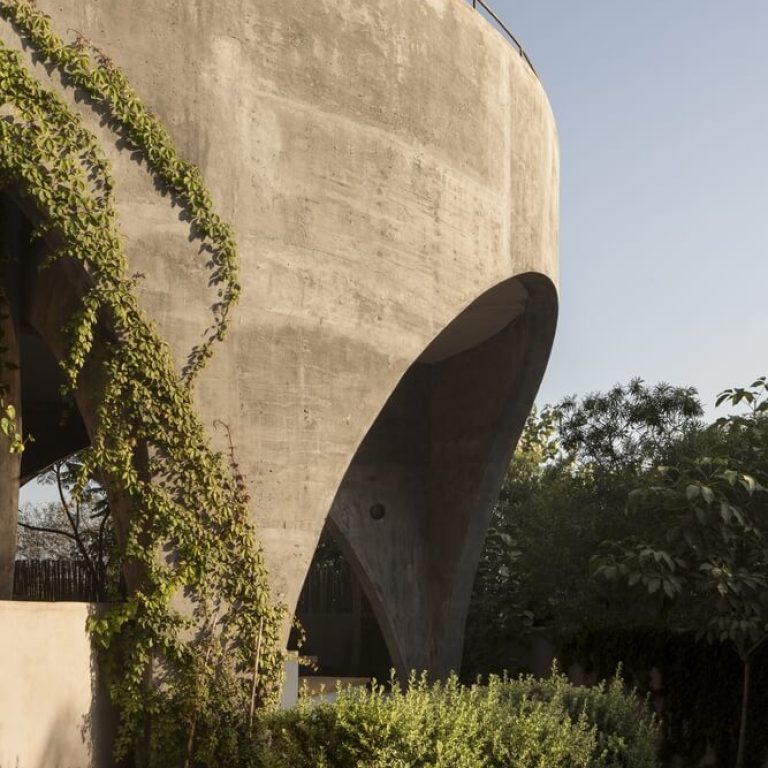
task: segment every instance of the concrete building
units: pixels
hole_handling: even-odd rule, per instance
[[[361,580],[398,669],[426,668],[439,675],[459,665],[469,595],[494,498],[546,365],[556,322],[558,253],[558,147],[554,120],[542,86],[528,62],[503,34],[463,0],[74,0],[38,0],[62,34],[82,33],[118,62],[146,103],[162,118],[185,158],[199,165],[223,217],[233,222],[241,254],[244,291],[231,331],[196,385],[199,412],[224,449],[216,419],[229,425],[242,469],[250,484],[253,517],[267,557],[276,597],[294,607],[326,518]],[[62,428],[55,361],[64,351],[62,329],[77,302],[80,276],[66,262],[40,274],[36,269],[44,248],[28,244],[29,224],[11,194],[2,194],[3,241],[19,255],[18,268],[4,276],[20,350],[24,428],[36,436],[20,467],[0,462],[0,580],[13,558],[15,482],[84,444],[95,420],[95,405],[86,376],[77,397],[79,413]],[[207,325],[212,296],[204,263],[172,203],[96,114],[34,60],[10,25],[0,21],[0,40],[24,55],[31,71],[78,110],[110,156],[118,184],[117,201],[132,272],[145,273],[140,298],[181,365]]]

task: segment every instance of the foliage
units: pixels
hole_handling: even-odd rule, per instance
[[[532,626],[557,598],[550,592],[541,604],[525,590],[526,572],[525,560],[530,560],[531,552],[525,552],[525,533],[522,527],[524,513],[527,522],[544,521],[546,505],[530,507],[544,494],[553,489],[554,471],[561,450],[556,435],[560,414],[558,409],[547,407],[540,412],[534,407],[527,421],[515,454],[510,464],[495,508],[478,567],[466,629],[465,667],[469,678],[479,673],[512,665],[508,655],[500,665],[500,658],[521,634]]]
[[[768,633],[768,550],[764,536],[764,489],[752,476],[740,471],[724,458],[702,457],[682,460],[677,466],[660,468],[651,483],[632,494],[629,509],[633,514],[642,515],[646,525],[643,536],[605,543],[603,553],[592,558],[592,570],[597,578],[623,581],[629,587],[656,598],[667,622],[694,629],[714,640],[731,640],[742,657]],[[679,615],[671,612],[671,604],[681,602]]]
[[[566,398],[557,407],[562,415],[559,430],[559,437],[563,450],[572,454],[581,471],[589,469],[593,473],[618,474],[630,473],[636,474],[664,460],[677,442],[701,428],[703,411],[695,389],[691,387],[676,387],[662,382],[649,388],[640,378],[635,378],[626,385],[616,385],[606,393],[594,393],[584,396],[579,402],[575,397]]]
[[[23,452],[25,445],[18,423],[16,407],[13,403],[7,401],[9,394],[9,387],[0,374],[0,435],[8,441],[8,451],[12,454],[19,454]],[[6,332],[5,325],[11,318],[9,303],[0,286],[0,372],[12,369],[17,363],[4,357],[9,351],[5,337]],[[0,257],[0,267],[5,259]]]
[[[214,212],[199,170],[180,160],[166,131],[146,109],[115,64],[81,38],[69,46],[53,31],[50,20],[26,0],[0,0],[0,16],[14,25],[21,38],[51,70],[57,69],[68,86],[81,89],[122,135],[129,149],[137,151],[160,184],[184,206],[220,294],[205,343],[191,353],[183,380],[178,376],[169,350],[141,308],[135,294],[135,278],[129,277],[115,210],[114,184],[108,163],[95,138],[62,99],[31,76],[19,54],[0,44],[0,96],[5,114],[0,124],[0,185],[11,185],[39,214],[34,234],[55,243],[47,264],[65,258],[81,266],[91,283],[68,327],[70,350],[62,365],[70,391],[75,389],[85,362],[93,359],[104,383],[92,445],[74,489],[75,496],[83,495],[87,479],[97,472],[131,504],[132,524],[121,545],[120,558],[138,568],[144,578],[127,600],[91,623],[92,635],[103,650],[110,691],[122,717],[117,742],[118,757],[134,751],[139,762],[152,765],[225,763],[236,740],[249,732],[253,705],[276,699],[282,667],[279,637],[283,611],[270,603],[264,559],[247,519],[247,497],[241,477],[229,459],[213,451],[194,407],[190,383],[226,330],[230,308],[238,295],[236,252],[232,231]]]
[[[8,451],[13,454],[18,454],[24,451],[24,441],[21,433],[18,428],[18,424],[15,405],[7,402],[0,396],[0,433],[8,442]]]
[[[672,631],[664,627],[604,626],[575,634],[560,647],[559,656],[564,668],[577,663],[592,680],[611,675],[618,663],[622,663],[622,675],[629,684],[649,693],[653,705],[660,713],[661,740],[659,758],[664,765],[698,766],[704,764],[706,755],[720,757],[718,765],[729,765],[723,757],[737,753],[742,662],[731,645],[724,643],[706,644],[696,640],[695,633]],[[749,767],[763,767],[768,756],[768,645],[756,654],[750,708],[754,715],[748,720]]]
[[[263,722],[261,757],[263,768],[359,768],[490,768],[514,765],[518,768],[651,768],[657,765],[654,754],[658,725],[635,694],[626,694],[619,680],[591,689],[571,686],[557,671],[545,681],[528,678],[513,680],[492,676],[486,685],[461,686],[455,677],[442,684],[429,684],[424,677],[412,677],[404,694],[395,681],[390,691],[375,685],[372,691],[348,690],[340,694],[336,703],[313,706],[305,699],[296,709],[269,715]]]
[[[581,628],[587,619],[596,625],[631,618],[636,622],[652,615],[651,610],[636,610],[619,596],[603,590],[590,579],[589,560],[603,540],[625,536],[630,529],[624,511],[627,495],[656,461],[667,457],[681,438],[699,433],[702,409],[693,389],[660,384],[650,387],[637,378],[624,386],[616,386],[605,394],[595,393],[578,400],[573,398],[531,413],[509,466],[491,522],[474,587],[467,625],[465,672],[469,676],[520,664],[514,649],[532,628],[545,628],[555,641]]]
[[[78,558],[78,549],[73,537],[68,520],[61,505],[55,501],[36,504],[27,503],[20,507],[18,521],[19,528],[17,540],[16,560],[73,560]],[[81,517],[80,529],[89,524],[88,514]],[[94,530],[88,526],[89,533]]]
[[[674,465],[658,467],[630,497],[629,512],[643,521],[641,534],[604,543],[602,552],[592,558],[592,570],[596,577],[624,584],[628,589],[657,602],[666,627],[691,629],[711,641],[731,643],[744,664],[741,735],[736,762],[738,768],[744,764],[747,708],[753,655],[768,639],[768,497],[765,487],[755,478],[768,476],[765,448],[768,444],[768,381],[761,377],[748,388],[728,390],[717,401],[749,404],[749,413],[722,418],[710,429],[710,446],[717,450],[711,455],[682,456]],[[733,455],[727,454],[735,439],[738,448]]]
[[[652,631],[666,638],[671,648],[686,642],[688,676],[716,652],[728,660],[727,646],[745,667],[741,706],[746,714],[750,679],[763,680],[765,674],[754,663],[768,633],[768,516],[768,409],[765,378],[748,387],[725,391],[718,402],[749,406],[747,413],[735,413],[706,427],[699,419],[701,410],[693,390],[662,385],[650,388],[638,381],[578,400],[570,399],[548,410],[547,422],[534,412],[507,475],[478,575],[468,626],[467,668],[473,672],[515,665],[517,661],[507,650],[530,627],[541,627],[559,648],[573,648],[577,637],[599,638],[606,654],[597,672],[604,674],[620,660],[630,658],[636,671],[662,662],[659,644],[635,647],[629,627],[642,638]],[[665,693],[665,749],[692,756],[708,742],[701,718],[690,714],[690,701],[696,696],[714,701],[710,722],[738,722],[738,681],[704,688],[711,675],[702,675],[696,693],[680,701],[681,683]],[[744,761],[747,732],[753,740],[751,750],[758,749],[759,725],[749,729],[746,718],[741,724],[741,765]],[[716,739],[720,755],[739,741],[733,731]],[[693,646],[695,634],[725,646],[719,650]],[[596,640],[589,648],[589,656],[600,655]],[[669,667],[664,671],[670,679],[682,673]],[[625,645],[621,651],[612,640],[619,636]],[[719,696],[726,689],[735,695]]]

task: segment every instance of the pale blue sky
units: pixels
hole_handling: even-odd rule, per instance
[[[603,389],[634,376],[697,386],[706,404],[725,386],[750,383],[755,376],[768,372],[764,352],[768,327],[768,61],[768,4],[763,0],[738,0],[728,3],[705,0],[527,0],[489,0],[524,45],[549,96],[557,120],[561,152],[561,312],[555,345],[538,401],[553,401],[564,395]]]

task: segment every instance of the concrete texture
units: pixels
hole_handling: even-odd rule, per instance
[[[86,625],[87,616],[96,607],[80,603],[32,603],[0,601],[0,761],[1,768],[107,768],[111,763],[110,736],[113,724],[104,694],[99,693]]]
[[[185,157],[200,165],[223,217],[233,221],[241,251],[244,291],[230,335],[200,379],[197,395],[200,413],[223,449],[224,437],[212,427],[217,418],[229,424],[240,464],[250,484],[253,518],[264,546],[276,597],[294,606],[327,515],[372,600],[397,667],[425,666],[438,675],[459,663],[466,605],[494,494],[544,370],[554,331],[557,300],[558,152],[555,124],[542,86],[517,51],[462,0],[131,0],[38,0],[60,31],[79,30],[120,64],[145,101],[164,121]],[[131,271],[145,273],[140,299],[181,364],[208,324],[212,295],[204,262],[173,206],[87,104],[78,102],[26,54],[31,68],[77,108],[111,154]],[[55,358],[62,354],[61,327],[76,302],[84,277],[64,263],[53,273],[26,272],[24,325]],[[85,427],[93,424],[99,367],[91,366],[76,397]],[[23,48],[12,28],[2,22],[0,36],[10,47]],[[385,517],[374,521],[369,511],[383,504]]]
[[[9,221],[0,208],[0,398],[4,403],[13,405],[16,409],[17,429],[22,430],[20,318],[18,263],[11,256],[17,249],[15,222]],[[0,600],[12,599],[14,562],[16,552],[18,507],[21,463],[20,454],[12,454],[2,446],[0,450]],[[5,442],[4,435],[0,441]]]
[[[367,591],[399,673],[425,668],[438,677],[460,668],[464,627],[474,576],[493,505],[514,443],[527,416],[536,389],[529,372],[543,370],[548,348],[538,342],[542,331],[553,330],[554,318],[548,300],[548,284],[538,276],[529,275],[502,283],[486,293],[456,319],[407,371],[359,448],[336,496],[330,519],[332,529]],[[495,335],[458,353],[446,338],[461,339],[477,314],[485,319],[497,311],[507,323]],[[515,314],[522,303],[526,312]]]

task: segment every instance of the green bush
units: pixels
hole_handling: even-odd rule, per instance
[[[372,691],[348,690],[340,694],[335,704],[312,705],[305,699],[293,709],[265,716],[257,763],[268,768],[657,768],[655,755],[658,732],[657,722],[634,693],[626,693],[619,679],[594,688],[574,687],[556,673],[549,680],[490,678],[486,685],[462,686],[455,677],[444,683],[429,684],[425,678],[412,678],[405,693],[394,684],[389,690],[377,685]]]

